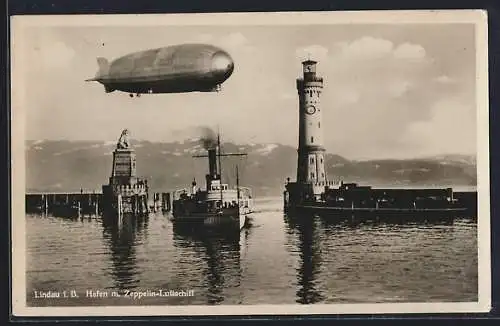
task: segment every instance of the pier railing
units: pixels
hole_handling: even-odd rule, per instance
[[[318,186],[322,187],[327,186],[336,186],[340,185],[340,182],[330,181],[325,181],[321,182],[316,182],[311,185],[315,186],[318,187]]]
[[[25,209],[27,214],[43,214],[64,217],[74,217],[86,215],[99,215],[103,213],[103,207],[109,206],[102,192],[81,192],[34,192],[26,193],[25,198]],[[162,211],[170,211],[171,205],[170,193],[159,192],[155,192],[152,197],[153,207],[157,209],[161,208]]]

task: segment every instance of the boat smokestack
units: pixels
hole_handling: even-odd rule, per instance
[[[209,169],[208,173],[211,179],[216,179],[218,174],[217,165],[217,149],[218,145],[216,133],[209,127],[200,127],[199,133],[201,134],[200,140],[203,147],[205,149],[208,151]]]
[[[217,176],[217,151],[215,147],[213,148],[208,149],[209,170],[209,173],[210,175],[214,180]]]

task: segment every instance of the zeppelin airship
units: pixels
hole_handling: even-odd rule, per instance
[[[97,81],[103,85],[106,93],[117,91],[128,92],[131,97],[143,94],[200,92],[215,92],[220,90],[222,84],[232,75],[234,68],[234,62],[230,55],[225,51],[215,46],[206,44],[182,44],[131,53],[116,59],[111,62],[101,57],[97,58],[98,71],[95,77],[85,81]]]

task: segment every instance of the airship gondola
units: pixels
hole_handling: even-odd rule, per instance
[[[85,81],[97,81],[103,85],[106,93],[117,91],[127,92],[131,95],[150,94],[195,92],[217,92],[221,89],[221,85],[230,77],[234,69],[234,62],[230,55],[225,51],[213,45],[201,44],[182,44],[131,53],[116,59],[111,62],[101,57],[97,58],[98,71],[95,77]]]

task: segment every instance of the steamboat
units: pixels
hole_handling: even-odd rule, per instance
[[[248,215],[252,213],[253,209],[253,202],[251,188],[239,186],[239,177],[238,166],[236,166],[236,185],[232,189],[228,183],[223,183],[221,177],[221,156],[245,156],[245,153],[221,153],[220,138],[218,134],[216,142],[205,142],[205,148],[208,152],[207,155],[196,155],[192,157],[208,157],[208,174],[206,174],[206,189],[197,188],[196,180],[194,179],[191,185],[191,189],[180,189],[174,192],[172,203],[172,214],[174,223],[189,223],[208,226],[219,226],[233,228],[243,229],[247,222]]]

